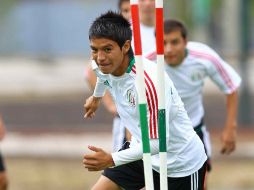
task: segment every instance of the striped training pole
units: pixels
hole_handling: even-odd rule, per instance
[[[164,68],[164,41],[163,36],[164,32],[163,23],[163,0],[157,0],[155,1],[156,13],[156,41],[157,63],[157,81],[158,103],[158,115],[159,137],[159,142],[160,170],[160,189],[162,190],[166,190],[168,189],[167,180],[167,155],[166,134],[166,128],[165,107],[165,95]]]
[[[149,135],[148,129],[147,114],[147,103],[145,91],[144,71],[143,67],[142,58],[142,50],[141,43],[140,30],[139,13],[138,4],[138,0],[131,0],[130,2],[131,6],[131,10],[133,29],[135,52],[136,72],[137,89],[138,93],[139,108],[140,116],[140,121],[142,137],[143,155],[144,170],[146,190],[154,190],[153,179],[150,148]]]

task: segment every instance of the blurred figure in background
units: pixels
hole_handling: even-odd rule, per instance
[[[130,0],[119,0],[118,3],[118,7],[121,13],[125,19],[130,20],[131,20],[131,13]]]
[[[0,154],[0,190],[7,190],[8,185],[8,181],[5,167],[3,157],[1,153]],[[5,128],[3,120],[1,114],[0,117],[0,140],[2,141],[5,135]]]
[[[226,110],[227,112],[225,125],[221,137],[222,144],[221,153],[224,154],[229,154],[235,150],[236,146],[237,113],[238,107],[238,95],[237,91],[241,82],[241,78],[230,65],[223,60],[213,49],[204,44],[196,42],[188,42],[187,37],[187,30],[183,24],[177,20],[164,20],[164,50],[165,70],[173,82],[184,104],[184,106],[192,122],[194,129],[204,143],[208,159],[208,171],[211,171],[211,164],[210,160],[211,154],[211,145],[208,132],[204,120],[204,112],[202,94],[204,83],[208,76],[226,97]],[[156,56],[152,57],[149,59],[156,62]]]
[[[156,50],[155,31],[154,25],[155,25],[155,0],[139,0],[140,22],[140,29],[141,33],[142,43],[143,54],[146,55]],[[116,108],[109,92],[107,92],[102,99],[102,101],[106,109],[114,116],[113,123],[113,127],[112,132],[113,140],[112,151],[118,151],[126,141],[130,141],[131,136],[128,130],[121,124],[121,120],[116,110]],[[130,0],[118,0],[118,7],[121,13],[125,19],[131,22],[131,11]],[[96,76],[91,66],[89,66],[86,70],[85,74],[87,81],[91,88],[91,89],[95,89],[96,80]],[[135,44],[132,44],[133,49]]]
[[[155,0],[139,0],[139,6],[140,26],[141,37],[142,47],[142,52],[145,56],[152,52],[156,50],[155,28]],[[133,49],[134,51],[134,45],[132,44]],[[131,42],[134,43],[134,40]]]

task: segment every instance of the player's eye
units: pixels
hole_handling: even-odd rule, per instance
[[[111,48],[106,48],[103,50],[107,53],[110,53],[111,52]]]
[[[176,39],[171,42],[173,46],[174,45],[177,45],[179,42],[180,41]]]
[[[91,48],[91,52],[93,53],[97,53],[98,50],[94,48]]]

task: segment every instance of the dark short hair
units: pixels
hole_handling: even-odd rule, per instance
[[[93,39],[94,38],[104,38],[109,39],[116,42],[119,46],[121,49],[127,40],[132,40],[132,32],[130,24],[120,13],[117,13],[112,11],[108,11],[97,18],[96,19],[92,24],[89,30],[89,40]],[[134,55],[131,47],[128,53]]]
[[[181,34],[184,39],[186,39],[188,34],[187,35],[187,30],[183,23],[177,20],[172,19],[168,19],[164,21],[164,33],[167,34],[168,34],[175,31],[180,31]]]
[[[130,0],[119,0],[118,2],[118,6],[119,10],[120,10],[123,3],[125,2],[129,2],[130,4]]]

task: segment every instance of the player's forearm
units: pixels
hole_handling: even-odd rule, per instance
[[[106,86],[104,85],[104,81],[101,79],[97,77],[97,81],[95,87],[93,95],[95,97],[103,97],[105,94],[106,90]]]
[[[112,153],[112,157],[115,164],[115,166],[117,166],[125,164],[142,159],[143,157],[142,144],[140,143],[138,143],[134,145],[127,149],[123,150],[119,152]],[[158,139],[152,139],[150,142],[151,154],[154,155],[159,153],[159,143]]]
[[[94,89],[96,85],[97,78],[95,73],[94,72],[91,67],[88,67],[87,70],[87,76],[86,76],[88,84],[89,84],[90,88],[94,90]]]
[[[237,117],[238,99],[238,95],[237,91],[236,91],[231,94],[227,95],[227,112],[226,123],[225,127],[228,128],[235,129],[237,126]]]

